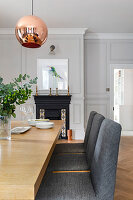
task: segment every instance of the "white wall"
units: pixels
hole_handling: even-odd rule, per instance
[[[124,72],[124,105],[128,105],[132,106],[133,104],[133,69],[125,69]]]
[[[119,108],[119,121],[121,124],[123,128],[123,130],[128,131],[133,131],[133,69],[124,69],[124,105],[120,105]]]
[[[106,89],[111,87],[110,82],[110,70],[111,64],[132,64],[133,62],[133,40],[131,39],[120,39],[117,37],[116,39],[112,39],[108,38],[106,34],[101,35],[101,38],[96,39],[95,35],[93,40],[93,34],[92,34],[90,39],[90,36],[86,36],[85,45],[85,121],[87,124],[87,118],[91,110],[95,110],[100,113],[105,115],[105,116],[110,118],[111,116],[110,103],[110,92],[107,92]],[[114,37],[112,34],[112,38]]]
[[[16,38],[12,35],[0,35],[0,76],[4,78],[4,82],[7,83],[9,83],[13,78],[18,76],[22,71],[22,56],[21,47],[16,40]],[[17,116],[17,120],[21,118],[18,106],[16,112]]]
[[[60,58],[69,59],[69,80],[70,94],[72,95],[72,99],[70,107],[70,128],[73,129],[73,138],[80,139],[84,138],[84,58],[84,39],[82,33],[72,34],[49,34],[49,37],[47,41],[41,48],[37,49],[27,49],[21,46],[16,39],[14,35],[10,34],[6,35],[0,34],[0,74],[5,80],[5,82],[8,82],[21,73],[25,74],[26,73],[30,75],[33,78],[37,76],[37,58],[52,59]],[[53,43],[56,48],[55,52],[56,52],[55,56],[49,55],[50,47]],[[17,116],[17,120],[21,120],[21,116],[19,112],[19,107],[16,112]],[[29,102],[34,104],[33,97]],[[34,89],[35,92],[35,86]]]
[[[25,57],[25,73],[30,74],[34,78],[37,74],[37,58],[54,59],[59,58],[68,58],[69,60],[69,80],[70,94],[72,95],[72,99],[70,107],[70,128],[73,129],[73,137],[79,139],[83,138],[84,134],[84,83],[83,78],[84,74],[83,53],[83,47],[84,49],[83,42],[83,36],[81,35],[49,35],[49,38],[47,42],[41,48],[37,49],[24,49]],[[49,47],[53,44],[54,44],[56,48],[55,52],[56,52],[55,56],[51,55],[49,55]]]
[[[103,34],[101,38],[97,38],[96,35],[89,37],[87,35],[84,41],[83,33],[72,33],[61,34],[57,31],[56,34],[49,34],[49,38],[45,45],[38,49],[27,49],[20,46],[16,39],[14,35],[10,31],[10,34],[5,35],[0,33],[0,75],[4,77],[6,81],[9,81],[20,73],[27,73],[34,77],[36,76],[37,58],[69,58],[69,80],[70,92],[72,95],[72,99],[70,107],[70,128],[73,129],[73,138],[79,139],[84,138],[84,125],[86,128],[86,124],[90,111],[95,110],[99,112],[107,117],[110,117],[110,92],[106,92],[106,88],[110,88],[110,68],[111,64],[124,64],[133,63],[133,39],[119,39],[119,37],[112,39],[108,38]],[[49,48],[53,43],[56,47],[56,56],[49,56]],[[22,119],[17,110],[17,112],[17,120]],[[85,66],[84,63],[84,52],[85,54]],[[34,103],[33,98],[30,102]]]

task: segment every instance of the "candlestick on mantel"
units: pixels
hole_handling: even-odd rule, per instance
[[[51,87],[50,90],[49,96],[52,96]]]
[[[36,84],[36,96],[38,96],[38,88]]]
[[[56,96],[58,96],[58,88],[56,88]]]
[[[66,95],[70,96],[69,89],[69,85],[68,87],[68,94]]]

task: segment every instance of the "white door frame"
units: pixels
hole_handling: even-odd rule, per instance
[[[114,105],[114,69],[133,69],[133,64],[111,64],[110,67],[110,117],[113,121],[114,119],[114,113],[113,109]]]

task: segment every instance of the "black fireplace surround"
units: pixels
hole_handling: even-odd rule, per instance
[[[65,95],[53,96],[44,95],[40,95],[38,96],[34,96],[34,98],[36,106],[36,118],[38,119],[43,118],[47,118],[51,120],[64,120],[64,126],[60,135],[60,138],[63,139],[67,139],[67,131],[69,128],[69,106],[71,99],[71,95],[69,96]]]

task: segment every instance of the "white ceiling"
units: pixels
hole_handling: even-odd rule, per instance
[[[34,0],[34,14],[42,18],[46,23],[49,28],[88,28],[90,32],[113,33],[133,33],[133,0]],[[20,17],[31,14],[31,0],[0,0],[0,28],[13,28]]]

